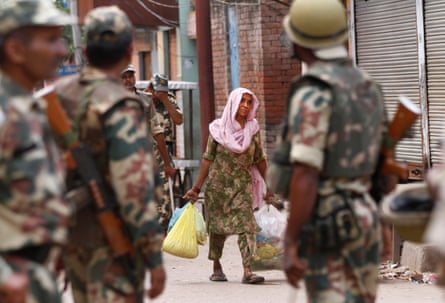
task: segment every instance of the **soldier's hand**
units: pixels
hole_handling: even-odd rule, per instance
[[[299,282],[304,276],[305,271],[307,267],[307,262],[302,260],[298,256],[298,250],[296,244],[290,245],[285,245],[284,254],[284,269],[287,279],[288,283],[295,288],[299,288]]]
[[[150,270],[150,276],[151,286],[147,293],[150,299],[153,299],[157,297],[164,291],[166,279],[166,274],[165,270],[163,266],[158,267]]]
[[[172,166],[169,164],[167,165],[166,163],[165,168],[165,174],[169,177],[173,179],[174,179],[176,173],[176,169]]]
[[[168,94],[168,92],[158,91],[154,91],[153,96],[163,103],[164,104],[169,101]]]
[[[27,274],[22,273],[13,273],[4,283],[0,284],[0,302],[5,303],[25,303],[28,291],[28,287],[29,283]]]

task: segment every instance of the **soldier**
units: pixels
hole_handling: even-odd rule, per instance
[[[147,92],[152,93],[156,113],[161,126],[164,131],[164,137],[170,157],[174,153],[175,140],[176,142],[174,127],[183,123],[183,116],[173,94],[169,93],[168,80],[168,76],[156,73],[147,88]],[[162,225],[167,226],[172,213],[169,201],[169,183],[168,179],[169,175],[167,169],[163,169],[162,164],[159,171],[164,182],[164,192],[162,201],[159,205],[159,211],[161,215]],[[158,163],[162,163],[161,155],[157,152],[156,156]]]
[[[126,89],[140,97],[146,106],[146,111],[149,121],[151,134],[155,140],[154,153],[160,172],[163,185],[162,193],[158,200],[158,205],[159,221],[166,232],[167,230],[169,221],[172,214],[168,183],[167,177],[174,178],[176,171],[171,163],[171,159],[169,155],[164,137],[164,130],[160,124],[158,115],[156,115],[153,103],[152,94],[147,92],[139,92],[135,86],[136,82],[135,73],[135,69],[133,65],[129,64],[126,69],[123,70],[121,74],[121,81]]]
[[[18,0],[0,2],[0,202],[0,303],[19,302],[40,302],[45,303],[62,302],[53,272],[47,266],[53,261],[59,246],[65,242],[70,211],[69,205],[62,199],[64,173],[54,141],[50,133],[45,113],[44,100],[33,98],[32,93],[35,86],[42,80],[54,77],[62,61],[68,54],[68,50],[62,39],[61,26],[75,23],[75,19],[56,9],[51,2],[43,0]]]
[[[173,94],[169,93],[168,81],[168,77],[166,75],[158,74],[154,74],[152,82],[153,86],[153,97],[154,103],[161,125],[164,129],[164,135],[167,146],[170,154],[174,154],[175,139],[176,141],[174,129],[175,125],[181,125],[183,122],[183,116]]]
[[[151,288],[148,292],[149,298],[155,298],[163,292],[166,276],[162,261],[161,246],[163,238],[163,231],[157,220],[156,204],[154,200],[154,170],[151,143],[148,139],[148,127],[143,110],[144,106],[141,100],[130,93],[120,84],[121,71],[128,66],[132,55],[132,25],[125,13],[116,6],[103,6],[92,10],[87,14],[84,25],[86,45],[85,52],[89,65],[81,70],[79,74],[63,78],[55,83],[59,98],[70,117],[73,127],[78,132],[79,140],[92,151],[98,170],[113,201],[116,212],[121,218],[135,252],[132,262],[137,266],[129,272],[117,258],[113,258],[113,249],[105,240],[105,235],[97,220],[93,207],[86,207],[77,214],[71,232],[64,260],[66,272],[72,287],[75,303],[112,302],[143,302],[144,294],[144,277],[146,268],[150,270]],[[66,181],[69,189],[78,186],[79,180],[75,174]]]
[[[376,205],[368,192],[371,185],[371,178],[376,168],[382,140],[386,127],[386,118],[382,94],[379,87],[367,74],[356,67],[349,58],[344,44],[348,37],[348,27],[345,7],[337,0],[299,0],[293,2],[287,15],[282,22],[291,44],[294,56],[308,64],[307,74],[293,80],[289,93],[288,108],[280,150],[287,165],[281,164],[287,169],[290,182],[285,185],[290,203],[290,214],[285,236],[284,267],[288,282],[294,287],[298,287],[300,279],[304,278],[309,302],[374,302],[376,293],[381,237]],[[277,170],[277,162],[273,160],[267,177],[270,186],[283,175],[283,171]]]

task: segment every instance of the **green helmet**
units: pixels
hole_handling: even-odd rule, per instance
[[[312,49],[321,49],[336,46],[342,44],[348,37],[348,28],[346,11],[342,3],[338,0],[294,0],[290,8],[288,15],[284,18],[283,23],[284,29],[291,40],[298,45]]]

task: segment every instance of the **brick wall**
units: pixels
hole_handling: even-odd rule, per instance
[[[230,92],[228,91],[229,75],[229,69],[228,43],[227,39],[228,35],[226,30],[227,24],[225,9],[224,4],[217,2],[212,2],[211,11],[211,24],[212,46],[213,69],[214,85],[215,107],[215,117],[220,117],[224,108],[228,96]]]
[[[288,10],[288,6],[274,1],[266,0],[245,0],[241,2],[232,1],[231,5],[228,1],[212,1],[211,5],[212,47],[215,95],[215,116],[220,117],[229,93],[230,81],[230,65],[229,60],[226,6],[235,5],[238,25],[240,85],[253,91],[260,101],[260,107],[257,115],[261,128],[261,133],[265,147],[266,154],[270,155],[273,149],[285,109],[286,98],[290,80],[300,72],[300,64],[297,60],[289,58],[288,52],[282,45],[279,38],[282,31],[282,20]]]
[[[289,52],[282,44],[280,40],[280,35],[284,36],[282,21],[289,8],[283,4],[272,1],[262,0],[261,9],[262,36],[263,58],[263,76],[265,103],[265,128],[266,136],[263,140],[269,155],[276,141],[285,112],[286,101],[290,80],[295,76],[300,74],[301,66],[298,60],[290,58]]]
[[[177,80],[178,73],[177,50],[177,42],[176,29],[173,29],[168,31],[170,44],[169,49],[170,52],[169,55],[170,68],[169,75],[170,80]]]

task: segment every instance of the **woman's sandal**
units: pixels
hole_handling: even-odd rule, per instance
[[[219,274],[219,272],[217,273],[213,273],[209,278],[210,281],[219,282],[223,282],[228,281],[225,274],[221,272]]]
[[[245,284],[256,284],[263,283],[265,281],[264,277],[256,275],[257,274],[251,273],[244,277],[243,276],[242,283]]]

